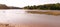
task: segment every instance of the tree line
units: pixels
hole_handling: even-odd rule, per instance
[[[55,3],[57,4],[47,4],[41,5],[35,6],[37,5],[31,6],[25,6],[24,9],[35,9],[46,10],[60,10],[60,3]]]
[[[0,4],[0,9],[29,9],[34,10],[32,9],[43,10],[60,10],[60,3],[57,3],[53,4],[49,4],[39,5],[35,6],[37,5],[30,6],[26,6],[22,8],[18,7],[10,6],[8,6],[4,4]]]

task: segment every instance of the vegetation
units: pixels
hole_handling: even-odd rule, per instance
[[[26,6],[22,8],[24,9],[29,9],[33,10],[31,9],[43,10],[60,10],[60,3],[55,3],[57,4],[47,4],[41,5],[35,6],[37,5],[31,6]],[[0,4],[0,9],[23,9],[19,7],[8,6],[4,4]]]
[[[0,4],[0,9],[9,9],[9,7],[8,7],[4,4]]]
[[[50,11],[45,12],[39,11],[27,11],[27,13],[38,14],[43,14],[54,15],[60,15],[60,12],[56,12]]]
[[[24,9],[36,9],[47,10],[60,10],[60,3],[55,3],[57,4],[47,4],[41,5],[35,6],[37,5],[31,6],[25,6]]]
[[[8,6],[4,4],[0,4],[0,9],[22,9],[19,7]]]

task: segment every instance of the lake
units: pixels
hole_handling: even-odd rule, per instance
[[[56,25],[60,25],[60,15],[58,16],[51,15],[41,14],[32,14],[25,12],[30,10],[26,10],[14,9],[10,9],[8,10],[0,10],[0,23],[6,23],[19,24],[24,24],[37,23],[44,23],[49,24],[53,25],[51,24]],[[44,11],[43,9],[42,11]],[[47,11],[46,9],[45,11]],[[35,11],[36,11],[36,10],[35,9]],[[38,10],[37,9],[37,11],[38,11]],[[52,9],[52,11],[53,11],[53,10]]]

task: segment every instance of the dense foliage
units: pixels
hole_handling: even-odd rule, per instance
[[[24,9],[36,9],[47,10],[60,10],[60,3],[55,3],[57,4],[47,4],[41,5],[35,6],[37,5],[31,6],[25,6]]]

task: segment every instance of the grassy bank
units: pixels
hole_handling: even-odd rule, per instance
[[[27,13],[38,14],[43,14],[54,15],[60,15],[60,12],[56,12],[55,10],[55,12],[51,11],[44,12],[40,11],[27,11]]]

